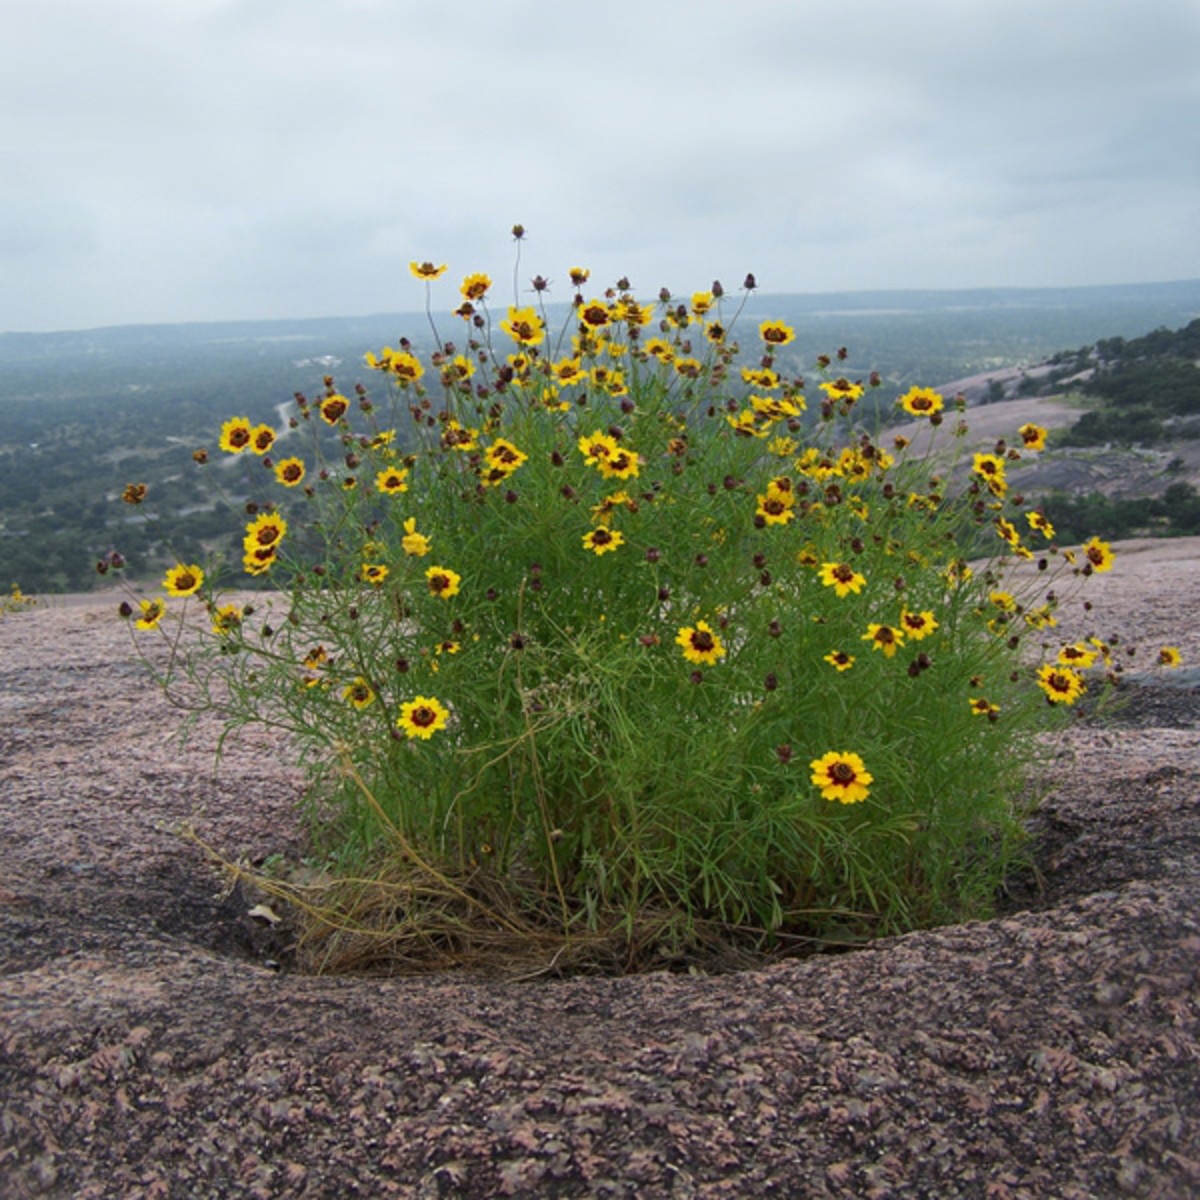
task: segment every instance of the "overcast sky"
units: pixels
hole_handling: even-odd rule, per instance
[[[424,289],[407,271],[411,258],[451,265],[434,303],[453,308],[459,279],[477,269],[511,281],[513,222],[527,226],[521,278],[543,273],[567,299],[567,267],[583,264],[604,284],[626,273],[643,292],[698,290],[717,276],[731,286],[753,270],[764,292],[1101,284],[1200,278],[1200,0],[348,0],[0,0],[0,330],[51,330],[146,322],[347,315],[411,310],[424,304]]]

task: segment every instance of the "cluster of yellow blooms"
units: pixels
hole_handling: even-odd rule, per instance
[[[634,365],[649,364],[683,388],[713,369],[694,356],[690,339],[670,335],[694,327],[732,363],[729,331],[716,315],[718,295],[695,292],[688,303],[664,304],[657,337],[642,336],[657,311],[623,290],[593,299],[576,298],[570,352],[556,358],[540,354],[548,336],[544,317],[533,307],[511,306],[498,325],[516,347],[498,373],[506,385],[522,388],[538,407],[559,414],[571,411],[571,389],[590,390],[627,405]],[[759,529],[783,529],[830,504],[842,504],[864,522],[870,514],[865,500],[842,489],[887,475],[895,457],[865,437],[834,452],[801,447],[793,436],[807,407],[802,381],[781,378],[772,355],[795,340],[795,330],[780,320],[764,320],[757,328],[762,360],[739,370],[747,394],[722,412],[733,437],[761,439],[777,473],[756,490],[751,518]],[[479,429],[462,423],[450,412],[427,418],[418,403],[413,414],[437,429],[437,444],[447,453],[469,455],[479,489],[506,487],[529,460],[528,453],[508,438],[497,436],[498,418],[488,418]],[[648,462],[620,431],[576,429],[575,446],[584,466],[617,485],[639,479]],[[236,416],[220,427],[220,450],[262,456],[281,486],[295,489],[308,477],[304,460],[294,456],[272,462],[266,457],[278,438],[273,428]],[[867,799],[874,781],[862,759],[851,751],[831,751],[811,761],[811,781],[823,797],[849,805]],[[998,510],[1008,489],[1007,464],[1046,445],[1046,429],[1030,423],[1019,428],[1020,449],[998,445],[994,453],[975,453],[970,471],[978,491]],[[939,634],[940,622],[934,609],[900,605],[893,619],[868,623],[860,638],[889,660],[904,646]],[[1057,662],[1041,666],[1035,679],[1052,704],[1073,704],[1086,689],[1081,672],[1108,655],[1105,647],[1064,646]],[[243,537],[243,570],[257,577],[276,564],[289,524],[270,504],[252,512]],[[583,549],[599,557],[618,552],[627,542],[614,520],[622,512],[638,512],[639,499],[617,489],[591,507],[592,527],[579,534]],[[427,368],[404,342],[365,356],[366,365],[409,396],[422,397]],[[407,493],[416,455],[401,458],[390,448],[396,431],[384,429],[360,444],[383,455],[372,485],[380,497],[399,497]],[[730,653],[717,625],[698,619],[679,627],[675,640],[685,661],[699,668],[715,668]],[[452,712],[437,697],[418,695],[400,704],[396,726],[409,738],[423,742],[449,726]],[[857,596],[868,586],[867,575],[848,560],[822,558],[804,549],[797,556],[840,601]],[[449,348],[432,356],[432,371],[448,393],[472,396],[475,361]],[[349,444],[350,400],[326,380],[326,391],[310,410]],[[865,394],[862,382],[840,377],[818,383],[823,414],[846,413]],[[931,388],[913,387],[895,402],[906,415],[939,425],[946,407],[943,397]],[[463,278],[456,315],[477,328],[492,280],[480,272]],[[180,563],[167,572],[163,585],[170,597],[194,596],[205,583],[200,566]],[[462,576],[443,564],[423,571],[428,594],[446,602],[461,592]],[[1095,537],[1080,550],[1083,573],[1108,571],[1114,562],[1111,546]],[[228,637],[242,627],[243,608],[213,604],[209,608],[215,634]],[[359,674],[340,693],[354,709],[368,709],[377,699],[371,681]],[[400,547],[410,558],[429,555],[433,542],[408,517]],[[1002,635],[1019,613],[1011,595],[995,592],[991,628]],[[996,534],[1020,558],[1034,557],[1016,525],[996,514]],[[357,578],[371,590],[385,587],[390,565],[366,555]],[[692,431],[679,419],[664,452],[682,469]],[[142,600],[137,628],[154,628],[165,614],[163,600]],[[1056,531],[1042,512],[1027,512],[1028,532],[1050,543]],[[942,497],[932,484],[928,493],[911,493],[906,502],[915,509],[936,510]],[[850,670],[857,660],[842,647],[833,647],[824,658],[839,674]],[[445,274],[446,265],[413,262],[413,275],[429,283]],[[969,699],[971,711],[995,721],[1000,707],[980,695]],[[1055,624],[1050,610],[1021,613],[1030,628]],[[587,284],[588,271],[572,267],[569,278],[577,289]],[[1159,653],[1163,665],[1178,666],[1178,651],[1168,646]],[[307,683],[318,677],[322,662],[307,663]],[[965,565],[951,565],[946,574],[966,578]],[[349,491],[357,481],[348,475],[338,482]],[[1061,550],[1068,563],[1078,562],[1074,551]],[[454,653],[458,643],[445,642],[439,650]]]

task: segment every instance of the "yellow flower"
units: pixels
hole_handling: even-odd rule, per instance
[[[944,404],[942,396],[931,388],[913,387],[897,401],[898,405],[911,415],[917,417],[928,417],[943,410]]]
[[[824,382],[819,385],[821,389],[831,401],[842,401],[850,405],[858,400],[864,393],[864,389],[861,384],[850,381],[843,377],[828,382]]]
[[[1025,449],[1032,451],[1040,451],[1044,449],[1048,431],[1044,428],[1030,422],[1021,426],[1018,431]]]
[[[306,469],[302,460],[296,457],[290,457],[274,464],[274,472],[277,480],[286,487],[294,487],[301,483],[304,478]]]
[[[220,449],[230,453],[239,453],[250,445],[252,436],[253,428],[248,418],[244,417],[235,417],[222,425],[219,443]]]
[[[1165,646],[1159,649],[1157,660],[1159,664],[1169,669],[1175,669],[1181,666],[1182,662],[1182,656],[1178,648],[1173,646]]]
[[[866,583],[866,577],[860,573],[856,572],[850,564],[839,562],[824,562],[820,568],[819,575],[822,583],[826,586],[834,588],[837,596],[843,598],[852,592],[857,594]]]
[[[1081,548],[1094,572],[1101,573],[1111,569],[1116,556],[1108,543],[1097,537],[1093,537]]]
[[[583,536],[582,541],[585,549],[590,549],[598,556],[615,549],[624,543],[623,535],[618,531],[610,529],[604,526],[599,526]]]
[[[607,325],[612,317],[608,306],[603,300],[593,299],[578,307],[577,314],[580,321],[591,329],[600,329]]]
[[[764,321],[759,327],[759,337],[770,346],[775,347],[789,345],[795,338],[795,332],[793,328],[781,321]]]
[[[166,609],[165,602],[158,598],[149,600],[143,600],[139,602],[142,616],[135,622],[137,629],[148,630],[154,628],[158,625],[165,613]]]
[[[358,677],[342,690],[342,697],[360,711],[372,704],[375,699],[375,694],[367,680],[362,677]]]
[[[1008,613],[1016,612],[1017,604],[1015,597],[1010,593],[1002,591],[994,591],[989,594],[989,601],[1003,612]]]
[[[226,604],[218,607],[211,611],[212,621],[212,632],[219,636],[228,636],[235,632],[242,624],[245,615],[244,608],[235,604]]]
[[[976,453],[973,459],[973,471],[988,487],[996,495],[1003,495],[1007,487],[1005,472],[1005,460],[997,455]]]
[[[476,301],[482,299],[493,282],[487,274],[475,273],[465,277],[460,287],[460,292],[467,301]]]
[[[198,565],[187,565],[179,564],[167,571],[162,585],[169,595],[180,597],[189,596],[196,593],[203,584],[204,576],[203,572]]]
[[[1095,661],[1098,651],[1081,644],[1077,643],[1065,645],[1058,651],[1057,662],[1061,665],[1084,669],[1091,667]]]
[[[976,715],[985,716],[992,720],[1000,713],[1000,707],[983,697],[977,698],[970,698],[968,702],[972,712]]]
[[[390,571],[385,564],[370,564],[364,563],[361,568],[360,573],[362,580],[376,587],[381,587]]]
[[[579,358],[569,358],[560,359],[552,367],[552,374],[560,386],[570,386],[582,382],[586,376]]]
[[[610,455],[598,458],[596,464],[601,476],[607,479],[627,479],[639,476],[639,456],[618,447]]]
[[[1069,667],[1050,665],[1045,665],[1038,670],[1037,684],[1043,689],[1049,702],[1055,704],[1072,705],[1087,689],[1081,677]]]
[[[855,661],[855,657],[839,650],[834,650],[824,656],[823,660],[831,664],[839,673],[850,669],[853,665]]]
[[[855,753],[831,751],[810,763],[811,781],[820,790],[822,798],[846,804],[856,803],[866,799],[869,794],[869,785],[874,782],[873,776],[868,772],[861,757]]]
[[[691,301],[691,311],[695,316],[700,317],[709,312],[715,304],[715,298],[712,292],[698,292],[693,294]]]
[[[463,427],[456,419],[450,418],[444,426],[441,435],[441,444],[444,448],[462,452],[469,452],[477,449],[478,443],[479,429]]]
[[[407,477],[408,473],[407,469],[387,468],[376,475],[375,486],[378,491],[385,495],[396,495],[408,491]]]
[[[410,271],[417,279],[432,280],[439,278],[447,269],[447,264],[436,266],[428,261],[419,263],[410,261]]]
[[[543,323],[533,307],[520,308],[509,307],[507,319],[500,323],[500,328],[519,344],[527,346],[535,346],[541,344],[545,337]]]
[[[756,516],[761,518],[766,525],[786,524],[794,518],[795,494],[791,490],[786,491],[768,487],[767,493],[756,496],[757,503]]]
[[[319,412],[322,419],[331,426],[335,425],[344,418],[349,409],[349,403],[345,396],[336,393],[332,393],[324,397],[319,404]]]
[[[705,621],[697,621],[694,627],[680,627],[675,642],[682,647],[684,657],[690,662],[702,665],[713,665],[727,653],[720,638]]]
[[[250,552],[265,550],[276,551],[279,543],[288,530],[287,521],[279,514],[267,512],[258,515],[246,528],[243,545],[245,551]]]
[[[506,474],[511,474],[527,461],[528,456],[508,440],[499,437],[488,448],[485,453],[485,458],[490,468],[502,470]]]
[[[423,556],[428,553],[431,548],[430,539],[416,531],[416,519],[411,517],[404,522],[405,534],[401,541],[401,545],[405,553],[411,556]]]
[[[269,425],[261,424],[254,427],[251,431],[250,449],[257,455],[263,455],[269,450],[276,440],[276,433]]]
[[[1031,528],[1048,540],[1053,539],[1056,531],[1051,522],[1039,511],[1031,511],[1026,514],[1027,521]]]
[[[402,704],[396,723],[397,727],[403,730],[410,739],[430,739],[434,733],[444,728],[449,720],[449,711],[434,697],[416,696],[413,700]]]
[[[867,633],[862,636],[862,640],[870,641],[875,649],[881,650],[889,658],[893,657],[898,649],[904,643],[904,633],[900,630],[883,624],[869,624]]]
[[[431,566],[425,573],[429,589],[433,595],[446,600],[460,592],[461,576],[455,572],[446,568],[438,566]]]
[[[939,626],[932,611],[926,610],[915,612],[904,609],[901,614],[900,625],[908,639],[915,641],[921,640],[935,632]]]

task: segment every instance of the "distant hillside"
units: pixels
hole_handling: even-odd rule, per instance
[[[87,590],[96,583],[95,558],[119,548],[136,572],[152,577],[170,556],[196,557],[227,545],[231,526],[227,506],[243,504],[260,484],[249,463],[225,459],[201,478],[190,455],[199,446],[213,447],[222,421],[241,414],[284,430],[293,392],[319,392],[323,375],[332,374],[345,392],[359,382],[374,385],[362,355],[407,335],[420,350],[434,341],[424,313],[313,320],[138,326],[60,333],[0,335],[0,591],[16,580],[28,592]],[[1200,280],[1175,283],[1104,288],[860,293],[749,297],[733,334],[752,347],[760,320],[778,316],[796,327],[797,339],[779,358],[785,371],[810,375],[817,355],[848,346],[847,371],[858,378],[879,370],[885,385],[872,395],[882,410],[906,387],[974,376],[986,394],[992,377],[1011,372],[1006,395],[1067,363],[1038,366],[1066,346],[1135,342],[1160,327],[1182,325],[1200,316]],[[133,510],[119,501],[124,485],[134,481],[149,483],[153,502]],[[458,317],[435,313],[439,336],[463,344],[465,329]],[[725,320],[731,320],[741,300],[734,294],[725,300]],[[551,325],[568,314],[562,305],[550,311]],[[216,481],[224,497],[219,506],[211,491]]]

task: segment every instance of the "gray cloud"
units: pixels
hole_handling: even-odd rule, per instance
[[[351,313],[416,308],[425,297],[406,269],[410,258],[448,260],[457,276],[477,268],[510,275],[512,221],[529,227],[524,266],[562,280],[569,264],[591,265],[599,281],[627,273],[647,291],[665,283],[680,291],[753,270],[769,290],[1077,284],[1200,276],[1200,73],[1200,11],[1191,0],[971,0],[739,0],[611,0],[602,7],[534,0],[463,0],[451,7],[397,0],[6,0],[0,15],[0,129],[7,167],[0,175],[0,264],[5,274],[0,329],[62,328],[111,323]]]

